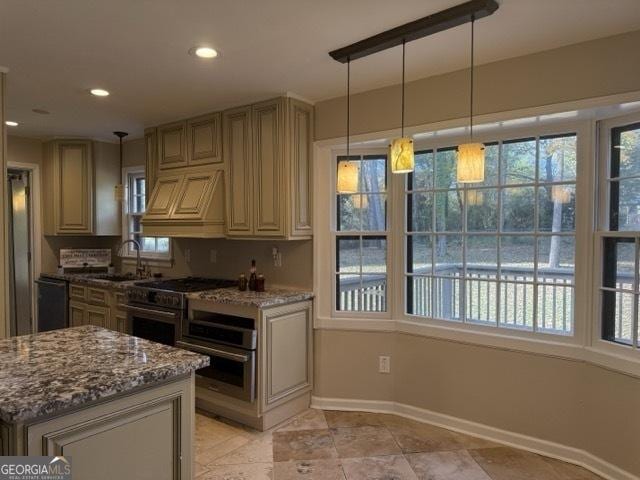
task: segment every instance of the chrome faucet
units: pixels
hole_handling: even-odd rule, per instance
[[[129,239],[122,242],[118,250],[118,255],[122,257],[122,251],[123,247],[129,243],[132,243],[136,248],[136,275],[140,277],[144,276],[146,272],[146,268],[142,266],[141,252],[141,248],[140,244],[137,240],[133,239]]]

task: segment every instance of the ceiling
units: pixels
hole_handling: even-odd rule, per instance
[[[21,123],[9,133],[25,136],[83,136],[114,141],[112,130],[128,130],[135,139],[146,126],[248,103],[289,92],[314,102],[345,94],[346,67],[330,58],[327,52],[392,27],[461,3],[461,0],[143,0],[0,0],[0,65],[9,67],[7,117]],[[476,59],[480,64],[633,30],[640,29],[640,0],[498,0],[501,6],[495,14],[476,23]],[[469,29],[466,25],[407,44],[407,80],[415,79],[466,67],[469,60]],[[352,63],[352,91],[362,91],[400,82],[400,48],[395,48]],[[209,45],[219,50],[219,57],[209,62],[189,55],[188,50],[195,45]],[[89,88],[101,87],[111,91],[111,96],[99,99],[88,94]],[[50,111],[49,116],[33,113],[33,108]]]

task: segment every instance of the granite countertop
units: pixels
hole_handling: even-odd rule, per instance
[[[265,292],[241,291],[236,287],[226,288],[191,293],[186,296],[191,299],[205,300],[217,303],[245,306],[260,308],[267,308],[312,299],[315,295],[309,291],[280,288],[268,288]]]
[[[89,273],[66,273],[62,274],[56,273],[43,273],[42,276],[44,277],[68,281],[72,283],[104,288],[119,290],[124,290],[134,283],[154,279],[138,278],[132,275],[131,280],[119,281],[109,280],[109,274]],[[114,274],[120,276],[124,276],[124,274]]]
[[[151,384],[189,373],[209,365],[209,358],[189,351],[171,347],[95,326],[82,326],[0,340],[0,420],[9,423],[23,422],[126,392],[138,387]]]

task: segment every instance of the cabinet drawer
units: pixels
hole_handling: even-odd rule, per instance
[[[109,299],[109,292],[106,290],[96,288],[88,287],[87,290],[87,302],[92,304],[99,305],[108,305]]]
[[[110,313],[110,309],[106,307],[88,305],[86,306],[85,321],[86,324],[105,328],[109,328]]]
[[[127,300],[126,299],[126,294],[123,292],[116,292],[114,293],[115,299],[115,303],[116,309],[119,305],[126,304]]]
[[[82,285],[70,284],[69,289],[69,299],[74,300],[85,301],[87,294],[87,287]]]

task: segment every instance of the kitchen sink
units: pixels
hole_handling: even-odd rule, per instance
[[[113,282],[119,282],[140,280],[141,278],[135,275],[131,274],[98,274],[89,276],[89,278],[100,280],[105,280]]]

